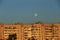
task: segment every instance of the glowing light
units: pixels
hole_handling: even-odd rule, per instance
[[[37,12],[36,14],[35,12],[34,16],[38,16]]]

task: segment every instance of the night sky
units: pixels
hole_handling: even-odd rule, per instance
[[[8,23],[6,24],[13,23],[18,23],[16,22],[23,23],[33,23],[39,21],[43,22],[44,23],[55,23],[60,22],[60,0],[0,0],[0,23]]]

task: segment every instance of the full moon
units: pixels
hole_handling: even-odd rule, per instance
[[[35,12],[34,16],[38,16],[37,12],[36,14]]]

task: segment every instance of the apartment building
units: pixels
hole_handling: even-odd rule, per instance
[[[45,30],[44,32],[45,28],[44,30],[44,24],[43,24],[39,22],[38,22],[34,24],[25,24],[23,25],[24,29],[24,40],[34,40],[32,39],[37,40],[44,40],[45,38]]]
[[[44,24],[40,22],[37,22],[33,24],[0,24],[0,39],[8,39],[10,35],[13,40],[14,36],[12,38],[12,34],[16,34],[15,37],[16,35],[16,40],[60,40],[60,24]]]
[[[2,37],[4,37],[4,33],[2,32],[4,32],[3,28],[3,24],[0,24],[0,40],[5,38]]]
[[[60,35],[59,30],[60,32],[60,26],[59,28],[60,24],[45,24],[45,36],[46,34],[45,39],[48,40],[59,40],[60,39],[59,35],[60,37],[59,33]]]
[[[60,24],[54,24],[53,30],[54,28],[53,33],[53,39],[56,40],[60,40]]]
[[[24,40],[27,40],[31,38],[32,34],[31,30],[32,26],[32,24],[25,24],[23,25],[24,29]]]
[[[16,38],[17,40],[23,40],[23,28],[21,24],[3,24],[2,28],[1,28],[1,32],[0,33],[3,33],[2,36],[0,37],[1,38],[1,37],[7,40],[9,37],[10,34],[12,36],[13,34],[16,34]],[[2,36],[3,36],[3,37]],[[13,37],[12,38],[13,38]]]
[[[45,30],[45,40],[52,40],[53,36],[53,28],[52,24],[44,24]]]
[[[32,38],[33,36],[35,40],[44,40],[45,39],[44,35],[45,37],[45,33],[44,29],[45,31],[44,26],[42,23],[38,22],[32,25]]]

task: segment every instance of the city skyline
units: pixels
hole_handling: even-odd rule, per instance
[[[44,23],[55,23],[60,22],[60,0],[0,0],[0,23],[9,24],[18,22],[21,23],[33,23],[39,21],[43,22]]]
[[[0,39],[3,40],[11,40],[9,39],[14,40],[12,39],[21,40],[29,40],[29,39],[33,40],[33,38],[36,40],[60,40],[60,24],[44,24],[37,22],[39,23],[29,24],[0,24]],[[15,36],[14,37],[14,35],[15,35]]]

